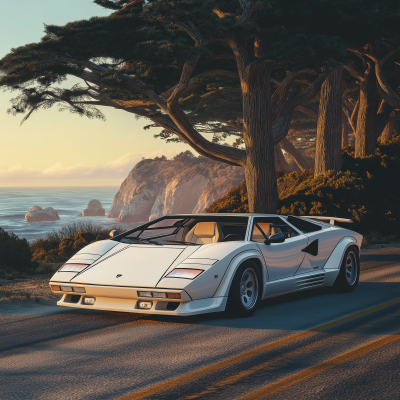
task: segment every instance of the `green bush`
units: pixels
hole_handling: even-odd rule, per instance
[[[226,213],[230,212],[239,213],[249,213],[248,202],[248,197],[247,192],[246,181],[244,180],[237,186],[233,188],[228,191],[226,196],[221,199],[217,200],[209,205],[204,211],[208,213]]]
[[[32,253],[29,245],[26,239],[22,239],[13,233],[9,233],[0,227],[0,273],[3,277],[8,278],[34,272],[35,268],[37,267],[37,263],[32,261]]]
[[[65,261],[84,247],[91,243],[100,240],[108,239],[108,234],[100,234],[96,235],[91,232],[86,231],[77,233],[73,236],[69,237],[63,237],[60,241],[56,241],[48,239],[39,239],[32,243],[31,247],[33,255],[33,260],[43,263],[57,263]]]
[[[110,230],[116,229],[122,232],[120,228],[116,227],[107,229],[88,223],[75,223],[65,226],[56,231],[55,230],[47,234],[45,238],[38,239],[31,243],[30,247],[33,254],[33,260],[40,263],[39,271],[51,271],[56,267],[55,263],[63,263],[84,247],[93,242],[100,240],[108,239]]]
[[[314,178],[314,170],[308,170],[287,174],[278,178],[279,204],[278,213],[294,215],[315,215],[351,218],[354,222],[352,229],[363,233],[382,232],[386,235],[394,235],[399,236],[400,228],[400,136],[390,141],[378,145],[375,155],[364,158],[354,158],[354,148],[350,147],[345,148],[342,153],[342,172],[331,171],[326,174]],[[246,185],[244,180],[240,185],[230,190],[225,197],[209,206],[206,212],[248,212]]]
[[[386,244],[390,243],[396,239],[396,235],[386,235],[379,232],[372,232],[365,235],[364,238],[367,244]]]

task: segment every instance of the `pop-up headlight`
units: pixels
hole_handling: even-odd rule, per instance
[[[82,271],[91,264],[65,264],[64,266],[60,268],[59,272],[77,272],[77,273]]]
[[[199,275],[205,270],[197,269],[196,269],[176,268],[178,269],[175,269],[166,276],[166,277],[171,278],[175,278],[194,279]]]

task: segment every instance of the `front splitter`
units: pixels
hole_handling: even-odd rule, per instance
[[[90,309],[108,311],[127,312],[144,314],[167,315],[174,315],[187,316],[215,312],[220,312],[225,310],[227,299],[227,297],[219,297],[188,301],[179,303],[180,304],[176,310],[170,310],[166,309],[168,301],[162,300],[153,300],[153,304],[151,309],[142,309],[138,307],[138,299],[109,298],[105,297],[96,297],[94,305],[87,305],[83,303],[84,296],[82,296],[76,304],[66,300],[68,295],[64,295],[57,305],[78,308]]]

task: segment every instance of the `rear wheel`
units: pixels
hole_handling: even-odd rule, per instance
[[[227,307],[227,311],[231,316],[247,317],[253,315],[257,308],[260,300],[261,292],[261,279],[259,270],[256,264],[252,261],[248,261],[239,266],[233,279],[229,293]]]
[[[359,280],[360,270],[360,264],[359,260],[358,249],[352,246],[347,249],[344,255],[339,274],[338,275],[334,284],[335,288],[342,292],[350,292],[354,291],[357,286]]]

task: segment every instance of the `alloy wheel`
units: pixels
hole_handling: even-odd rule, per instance
[[[358,270],[357,260],[355,255],[354,252],[350,251],[347,256],[345,268],[346,268],[346,278],[348,282],[351,286],[355,283],[357,278]]]
[[[257,300],[258,296],[258,280],[256,272],[253,268],[247,268],[243,273],[241,278],[240,287],[240,297],[243,307],[247,309],[251,309],[255,304]]]

